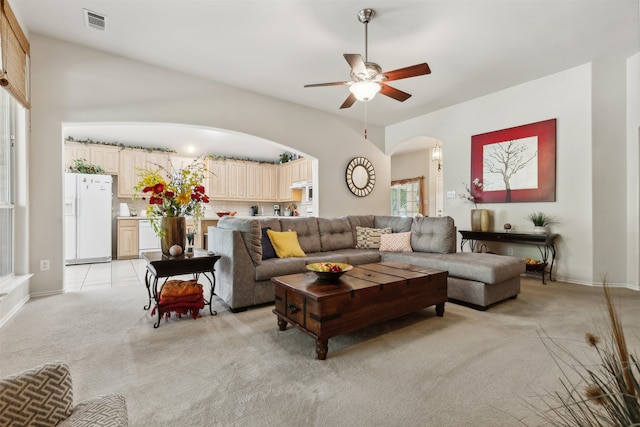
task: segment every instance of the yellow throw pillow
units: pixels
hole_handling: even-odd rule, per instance
[[[290,231],[278,232],[268,229],[267,234],[273,246],[278,258],[301,257],[305,257],[306,255],[299,245],[298,239],[296,231]]]

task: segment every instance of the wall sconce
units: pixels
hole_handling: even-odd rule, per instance
[[[437,161],[438,168],[438,172],[442,170],[442,148],[438,145],[440,144],[436,144],[436,146],[432,148],[432,161]]]

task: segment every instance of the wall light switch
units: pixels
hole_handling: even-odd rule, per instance
[[[450,191],[447,191],[447,198],[455,198],[456,196],[456,191],[454,190]]]
[[[50,261],[48,260],[41,260],[40,263],[40,270],[43,271],[48,271],[50,268]]]

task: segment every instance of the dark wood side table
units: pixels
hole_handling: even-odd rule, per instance
[[[149,300],[147,305],[143,306],[145,310],[149,310],[154,300],[159,307],[159,301],[160,291],[158,288],[158,282],[160,278],[164,278],[163,285],[167,281],[169,277],[188,274],[193,274],[196,281],[201,273],[207,278],[210,284],[210,299],[205,301],[205,305],[209,306],[210,315],[218,314],[212,308],[212,302],[215,289],[216,278],[215,277],[215,264],[221,257],[205,250],[195,249],[193,253],[188,253],[177,256],[168,256],[159,251],[144,252],[140,255],[147,261],[147,270],[145,276],[145,284],[147,288]],[[161,317],[161,311],[158,306],[158,318],[153,328],[159,327]]]
[[[536,272],[542,273],[542,281],[545,285],[545,277],[546,273],[545,269],[546,265],[549,265],[549,280],[553,282],[552,272],[557,252],[555,245],[555,241],[559,236],[559,234],[527,233],[523,233],[499,231],[493,231],[489,232],[460,230],[459,232],[462,236],[460,248],[463,252],[465,243],[468,243],[469,248],[473,252],[478,241],[491,241],[514,244],[518,244],[535,245],[539,249],[544,265],[542,269]],[[547,264],[551,255],[551,263]]]

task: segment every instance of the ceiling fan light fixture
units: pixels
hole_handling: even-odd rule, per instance
[[[368,101],[374,98],[375,95],[382,89],[379,83],[368,81],[361,81],[353,84],[349,87],[350,92],[360,101]]]

